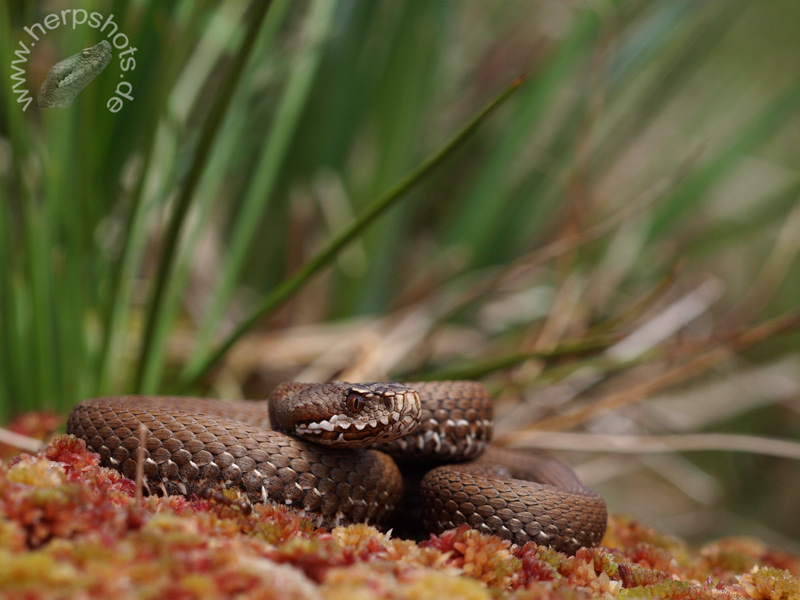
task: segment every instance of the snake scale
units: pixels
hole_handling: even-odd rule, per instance
[[[317,384],[283,383],[276,388],[268,401],[219,401],[201,398],[150,396],[122,396],[91,399],[76,405],[69,417],[67,431],[79,437],[101,455],[102,463],[134,478],[140,427],[145,427],[144,483],[147,493],[193,495],[212,488],[235,487],[243,491],[250,502],[273,502],[288,505],[325,527],[354,522],[384,522],[403,501],[403,477],[398,464],[425,472],[418,486],[423,522],[430,531],[439,532],[464,524],[521,544],[531,541],[573,554],[582,546],[597,546],[605,533],[607,515],[604,500],[580,482],[570,467],[553,458],[510,451],[491,446],[493,401],[485,386],[470,380],[426,383]]]

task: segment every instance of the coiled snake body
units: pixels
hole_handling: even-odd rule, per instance
[[[531,541],[574,554],[580,546],[597,546],[605,531],[607,514],[603,499],[580,482],[568,466],[549,457],[512,452],[489,446],[492,433],[492,398],[484,386],[474,382],[458,382],[352,384],[340,382],[321,384],[284,383],[274,389],[269,402],[225,402],[199,398],[135,396],[97,398],[79,403],[69,416],[67,431],[81,437],[102,457],[102,463],[134,478],[140,427],[145,427],[144,483],[148,493],[193,495],[207,488],[238,487],[252,501],[288,504],[327,528],[342,523],[385,521],[403,499],[403,478],[390,454],[402,464],[431,465],[419,488],[425,525],[435,533],[467,523],[472,527],[522,544]]]

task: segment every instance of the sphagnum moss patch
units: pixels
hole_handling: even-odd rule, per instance
[[[60,436],[36,455],[20,455],[0,464],[0,597],[43,599],[86,597],[120,599],[169,597],[196,598],[242,597],[268,598],[477,598],[585,599],[595,598],[699,600],[712,599],[797,600],[800,596],[800,559],[768,548],[757,541],[739,538],[722,540],[695,550],[679,540],[628,518],[612,516],[602,547],[580,549],[574,557],[531,543],[521,546],[462,527],[419,543],[396,538],[369,525],[357,524],[323,530],[282,506],[257,505],[249,512],[232,503],[179,497],[135,499],[135,483],[98,465],[98,457],[72,436]]]

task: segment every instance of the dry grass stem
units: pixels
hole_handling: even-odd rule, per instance
[[[715,279],[708,279],[695,289],[678,300],[619,342],[607,350],[607,356],[622,361],[632,360],[650,350],[671,337],[709,309],[712,304],[722,296],[722,283]]]
[[[666,371],[657,377],[633,386],[621,392],[613,393],[589,405],[566,414],[545,419],[514,433],[509,432],[499,437],[497,441],[502,444],[509,443],[527,431],[569,429],[587,421],[605,412],[617,409],[642,400],[670,387],[684,382],[711,369],[733,356],[736,352],[786,331],[796,329],[800,322],[800,314],[792,313],[766,322],[730,338],[725,346],[716,347]]]
[[[29,452],[36,452],[45,446],[45,443],[37,439],[22,435],[4,428],[0,428],[0,443],[8,445]]]
[[[139,443],[136,454],[135,487],[135,498],[138,505],[141,501],[143,494],[144,477],[145,445],[147,434],[147,430],[144,426],[140,426],[138,431]]]
[[[540,266],[608,235],[623,224],[628,223],[641,216],[661,199],[667,196],[686,175],[699,159],[699,152],[696,151],[686,158],[674,171],[671,175],[660,180],[617,211],[600,222],[581,231],[567,233],[554,241],[518,258],[496,273],[486,278],[479,284],[455,298],[440,318],[458,311],[488,293],[502,288],[510,282],[521,277]]]
[[[766,455],[800,460],[800,443],[794,441],[737,434],[686,434],[664,435],[606,435],[570,432],[531,431],[509,436],[514,440],[508,444],[515,448],[523,448],[602,453],[650,453],[706,451],[741,452]]]

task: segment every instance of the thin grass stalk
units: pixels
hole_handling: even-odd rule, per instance
[[[747,322],[761,313],[769,304],[781,288],[785,287],[791,279],[789,272],[800,251],[800,197],[795,207],[787,216],[776,237],[774,245],[763,261],[763,266],[757,274],[751,287],[743,296],[737,305],[733,307],[727,317],[730,321]]]
[[[197,186],[199,182],[233,94],[237,87],[245,65],[250,55],[271,2],[267,0],[256,0],[253,5],[251,18],[244,41],[229,70],[229,74],[206,119],[192,164],[175,205],[165,237],[165,244],[155,281],[146,317],[146,323],[139,354],[134,382],[134,388],[139,391],[147,391],[156,385],[154,378],[156,363],[152,358],[155,354],[152,347],[158,337],[162,337],[160,330],[168,326],[162,318],[164,303],[164,296],[167,290],[168,280],[172,273],[181,233]]]
[[[531,84],[520,97],[510,122],[514,124],[498,146],[494,149],[475,179],[469,187],[469,192],[465,198],[447,234],[448,244],[470,243],[472,247],[483,245],[485,252],[486,238],[510,222],[503,203],[495,199],[508,197],[507,166],[522,152],[521,148],[529,138],[534,128],[546,114],[545,107],[554,94],[572,74],[576,64],[584,58],[591,43],[596,40],[601,23],[596,13],[588,9],[583,11],[568,37],[555,49],[547,65],[535,77]]]
[[[480,282],[451,300],[447,306],[440,310],[436,317],[438,323],[454,318],[486,296],[501,288],[525,273],[549,261],[556,259],[609,235],[617,228],[627,221],[641,218],[644,212],[671,192],[684,177],[696,158],[690,156],[673,174],[656,183],[650,188],[639,194],[617,211],[600,222],[585,229],[559,238],[542,247],[522,255],[494,273],[483,277]]]
[[[91,244],[92,229],[82,192],[84,184],[79,176],[81,170],[80,155],[74,149],[83,145],[81,137],[89,138],[89,132],[84,129],[83,133],[74,113],[62,112],[47,112],[43,116],[48,154],[44,175],[42,220],[48,221],[53,243],[47,251],[48,270],[44,276],[49,282],[51,311],[49,326],[52,336],[54,362],[50,365],[57,388],[52,399],[52,407],[64,411],[75,402],[86,354],[86,302],[87,286],[83,282],[86,257],[91,255],[84,251],[88,239]]]
[[[181,308],[193,266],[196,266],[195,252],[217,197],[217,189],[225,180],[225,170],[237,156],[241,141],[252,128],[249,106],[253,100],[252,91],[243,84],[235,94],[221,126],[221,133],[215,142],[199,185],[192,201],[192,207],[182,234],[174,269],[164,298],[163,323],[174,323]],[[290,3],[284,1],[273,3],[261,30],[241,81],[248,81],[250,73],[258,67],[257,63],[260,57],[265,55],[272,44],[286,15]],[[168,327],[159,329],[159,336],[153,345],[151,360],[154,365],[151,377],[154,382],[160,381],[164,370],[168,363],[166,356]]]
[[[572,155],[580,145],[581,128],[576,125],[586,117],[586,111],[591,109],[591,97],[597,94],[596,87],[592,87],[591,82],[583,93],[584,101],[579,101],[569,115],[563,119],[563,124],[543,154],[549,158],[547,164],[531,170],[529,180],[512,193],[516,199],[506,211],[503,217],[506,221],[530,224],[527,228],[519,228],[517,232],[518,246],[523,248],[525,242],[540,234],[543,224],[549,223],[549,214],[558,210],[558,204],[569,191],[563,177],[553,176],[553,172],[561,172],[570,178],[576,167],[571,164]],[[660,52],[665,52],[665,45],[673,37],[679,22],[688,20],[694,12],[702,10],[702,6],[689,2],[677,4],[662,3],[655,15],[649,18],[644,28],[648,33],[643,39],[632,38],[627,47],[622,48],[608,69],[604,103],[619,97],[632,78],[644,76],[643,70],[652,68],[652,57]],[[611,157],[602,143],[594,152],[606,166]],[[622,119],[623,124],[612,128],[616,136],[634,116],[628,110]],[[718,29],[723,29],[735,17],[726,13],[724,22]],[[593,157],[591,161],[592,172],[602,172],[603,168],[598,168]],[[639,114],[638,128],[643,128],[647,117]],[[714,45],[708,43],[701,48],[708,53]],[[650,89],[661,90],[660,85],[653,85]]]
[[[487,105],[468,123],[445,143],[442,147],[409,173],[384,195],[379,197],[368,205],[351,224],[336,235],[316,254],[299,268],[295,274],[278,286],[248,317],[244,319],[224,341],[193,369],[187,368],[181,375],[177,384],[178,390],[184,390],[198,383],[201,378],[217,365],[231,347],[261,319],[283,304],[314,275],[333,261],[339,252],[353,241],[379,216],[394,204],[457,149],[492,112],[517,91],[524,80],[521,76],[513,82]]]
[[[221,320],[248,257],[248,251],[268,209],[271,204],[275,181],[286,159],[286,153],[303,110],[325,47],[323,41],[328,36],[333,20],[337,3],[330,0],[318,0],[310,6],[306,24],[304,49],[293,66],[282,97],[275,114],[272,129],[262,148],[261,154],[253,170],[254,175],[228,238],[230,247],[219,269],[219,276],[210,305],[203,317],[195,348],[194,358],[189,365],[194,366],[202,357],[200,350],[209,346]],[[276,4],[271,12],[283,15],[288,7],[288,2],[284,1]]]
[[[0,406],[0,422],[6,422],[10,416],[11,402],[21,394],[17,377],[22,366],[17,355],[17,317],[14,310],[14,293],[12,287],[12,280],[15,276],[15,267],[12,261],[13,249],[10,232],[12,219],[9,208],[10,199],[6,191],[8,182],[5,177],[0,180],[0,230],[3,234],[0,238],[0,269],[6,275],[0,278],[0,358]]]
[[[41,384],[38,378],[29,376],[38,360],[32,331],[30,279],[27,268],[30,257],[26,249],[30,246],[27,236],[30,220],[26,215],[31,209],[30,199],[32,195],[29,185],[30,179],[22,176],[23,165],[27,163],[30,152],[28,137],[28,121],[10,85],[1,85],[0,90],[4,100],[0,104],[3,113],[0,117],[4,124],[12,150],[8,168],[2,178],[0,232],[4,239],[0,241],[2,258],[0,264],[3,269],[0,303],[0,334],[4,338],[0,343],[0,362],[4,363],[0,371],[3,382],[0,392],[0,416],[7,418],[14,413],[38,408],[38,389]],[[11,75],[10,64],[16,57],[18,35],[12,33],[9,3],[0,3],[0,47],[8,60],[0,61],[0,78],[8,84]]]
[[[371,197],[386,189],[417,161],[421,127],[430,117],[430,92],[438,80],[440,67],[429,57],[440,56],[446,51],[448,22],[440,17],[447,6],[441,3],[412,2],[399,4],[393,19],[388,50],[380,59],[383,74],[376,88],[379,92],[378,106],[380,117],[375,124],[375,142],[380,149],[380,157],[364,182],[363,193],[353,194],[352,210],[360,210],[359,200]],[[339,263],[335,283],[337,292],[333,296],[330,314],[336,317],[349,314],[380,313],[393,304],[402,260],[407,252],[406,224],[410,223],[416,207],[413,199],[398,206],[391,220],[382,220],[365,233],[359,245],[369,258],[359,269],[352,261],[348,267],[345,259]],[[331,222],[331,231],[335,232],[341,225]]]
[[[800,192],[800,177],[794,177],[777,191],[759,199],[735,221],[729,220],[721,220],[710,225],[690,248],[695,255],[704,255],[717,251],[726,246],[752,237],[773,226],[779,226],[794,207]]]
[[[509,447],[600,453],[623,454],[689,452],[709,451],[714,452],[744,452],[800,460],[800,444],[792,440],[746,435],[718,433],[651,435],[605,435],[588,433],[535,431],[508,435],[503,439]]]
[[[159,119],[154,119],[143,140],[143,170],[132,192],[133,204],[128,216],[124,221],[123,246],[119,254],[111,264],[108,294],[102,319],[102,338],[95,390],[98,395],[111,392],[110,384],[119,385],[118,367],[120,340],[126,329],[131,308],[131,290],[138,270],[149,233],[149,224],[147,220],[149,213],[145,195],[148,173],[158,166],[154,164],[155,150],[161,125]],[[183,66],[196,41],[188,36],[183,36],[170,53],[162,53],[163,64],[154,66],[158,71],[164,73],[153,86],[153,93],[143,97],[149,102],[146,114],[158,114],[165,105],[178,73]],[[178,20],[183,30],[196,31],[205,16],[198,3],[189,3],[191,11],[183,24]]]
[[[47,261],[52,243],[50,224],[41,206],[32,201],[24,203],[22,208],[25,264],[24,268],[30,281],[27,317],[22,321],[23,336],[30,335],[30,342],[27,353],[27,370],[36,373],[31,389],[32,397],[20,399],[28,410],[38,404],[42,406],[51,406],[56,387],[55,374],[53,368],[56,359],[54,351],[55,347],[49,326],[52,322],[53,314],[49,301],[54,295],[47,276],[51,265]]]
[[[634,138],[641,134],[662,112],[681,89],[683,84],[701,67],[734,24],[748,3],[744,0],[735,0],[722,6],[714,18],[695,27],[689,37],[679,45],[662,69],[653,85],[649,86],[631,107],[621,113],[619,119],[608,127],[608,134],[598,143],[592,165],[599,173],[608,169],[633,142]],[[624,88],[615,84],[614,78],[623,73],[612,73],[609,102]]]
[[[448,369],[441,370],[416,376],[410,376],[410,378],[425,381],[470,379],[478,379],[493,373],[511,368],[532,359],[545,360],[553,360],[570,356],[593,354],[606,350],[619,340],[619,336],[608,335],[572,341],[566,341],[548,349],[536,350],[512,353],[485,360],[474,361]]]
[[[70,117],[64,113],[42,115],[43,129],[57,142],[50,151],[55,159],[45,162],[42,171],[44,183],[32,191],[20,208],[22,216],[23,272],[29,283],[29,305],[17,304],[24,310],[23,335],[30,335],[27,351],[28,359],[25,370],[36,374],[31,390],[32,396],[20,399],[27,410],[59,407],[64,389],[61,355],[63,334],[60,330],[64,304],[59,303],[60,295],[56,293],[58,275],[56,271],[63,265],[56,264],[59,251],[63,252],[60,212],[68,202],[59,203],[60,194],[72,195],[72,190],[63,190],[58,183],[64,180],[63,173],[71,168],[68,164],[61,165],[59,141],[69,145]],[[63,215],[66,225],[67,235],[72,236],[79,230],[72,226],[74,215]],[[49,147],[44,140],[42,146]]]
[[[659,280],[655,286],[640,297],[628,308],[621,313],[610,318],[592,327],[587,333],[591,335],[599,335],[617,329],[638,317],[663,297],[676,281],[684,265],[682,260],[675,263],[666,275]]]
[[[683,383],[706,372],[732,357],[736,353],[779,335],[794,332],[800,327],[800,312],[793,312],[761,323],[728,339],[725,345],[719,345],[703,352],[691,351],[689,360],[672,367],[655,377],[629,387],[619,392],[615,392],[585,407],[577,409],[569,413],[542,420],[519,431],[546,430],[560,430],[572,428],[607,411],[615,410],[650,397],[666,389]]]

